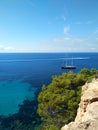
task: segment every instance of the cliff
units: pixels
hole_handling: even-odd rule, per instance
[[[69,124],[64,126],[64,127],[61,128],[61,130],[98,130],[98,78],[97,78],[95,79],[94,79],[90,82],[85,84],[82,88],[82,92],[81,99],[78,110],[77,111],[77,115],[74,122],[69,123]]]

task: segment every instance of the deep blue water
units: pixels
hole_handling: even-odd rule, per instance
[[[58,75],[64,73],[62,72],[66,72],[66,70],[62,70],[61,67],[64,63],[65,62],[65,58],[73,58],[74,64],[77,68],[73,71],[77,72],[83,68],[94,68],[98,69],[98,53],[69,53],[68,52],[67,57],[65,53],[0,53],[0,114],[5,114],[3,115],[11,114],[17,112],[18,108],[18,104],[20,104],[22,103],[24,99],[32,99],[35,97],[34,93],[40,88],[41,88],[43,84],[49,84],[51,81],[52,75]],[[69,60],[68,59],[69,65],[71,60]]]

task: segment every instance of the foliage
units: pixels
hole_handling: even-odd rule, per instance
[[[42,123],[40,127],[39,126],[39,130],[43,129],[44,130],[59,130],[61,126],[65,124],[66,123],[70,123],[68,122],[73,121],[76,115],[77,110],[80,99],[81,93],[81,86],[87,81],[91,82],[90,81],[94,75],[96,75],[98,72],[96,69],[93,69],[89,70],[85,68],[78,73],[77,74],[73,72],[63,73],[62,75],[58,76],[53,76],[52,81],[48,86],[43,85],[42,90],[39,95],[38,98],[38,111],[37,111],[41,118]]]
[[[95,69],[88,70],[87,68],[83,69],[78,73],[77,74],[72,72],[64,73],[62,75],[58,76],[53,76],[52,82],[47,86],[43,85],[42,90],[39,94],[38,99],[30,100],[24,100],[22,104],[19,105],[19,111],[16,113],[12,115],[10,115],[6,117],[1,115],[0,118],[0,130],[59,130],[61,126],[62,126],[66,123],[68,123],[74,119],[76,115],[76,111],[80,100],[81,92],[81,86],[86,82],[91,82],[91,80],[95,75],[95,78],[98,78],[98,71]]]

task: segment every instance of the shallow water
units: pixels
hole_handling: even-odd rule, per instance
[[[31,88],[30,84],[26,83],[24,83],[18,80],[15,80],[11,82],[5,81],[1,81],[0,84],[0,116],[1,114],[5,115],[14,113],[18,111],[18,104],[21,104],[22,103],[24,99],[33,99],[35,95],[34,96],[34,92],[37,90],[35,88]]]

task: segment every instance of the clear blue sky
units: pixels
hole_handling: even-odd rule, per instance
[[[64,52],[68,51],[79,52],[98,52],[98,0],[0,0],[0,52]]]

